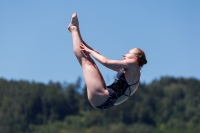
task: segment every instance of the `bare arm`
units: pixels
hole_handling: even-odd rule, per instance
[[[91,49],[86,47],[87,46],[81,45],[81,46],[82,51],[86,52],[85,51],[92,55],[97,61],[106,67],[111,69],[117,71],[122,68],[129,68],[133,66],[131,65],[135,62],[132,60],[110,60],[104,56],[97,52]]]

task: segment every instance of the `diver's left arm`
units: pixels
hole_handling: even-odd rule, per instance
[[[121,68],[120,67],[116,67],[113,65],[109,65],[108,62],[110,60],[98,52],[93,50],[89,52],[91,53],[90,54],[100,63],[106,67],[115,71],[119,71]]]
[[[90,54],[100,63],[106,67],[110,68],[114,68],[119,69],[123,68],[127,69],[133,67],[134,61],[130,59],[124,60],[111,60],[102,55],[97,53],[93,51],[92,50]]]
[[[83,50],[87,51],[87,52],[93,56],[97,61],[106,67],[112,69],[118,70],[122,68],[128,68],[132,67],[134,62],[132,61],[134,60],[111,60],[102,55],[98,52],[87,48],[85,46]]]

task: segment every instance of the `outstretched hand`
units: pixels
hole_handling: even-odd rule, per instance
[[[87,46],[87,42],[86,44],[83,40],[82,43],[83,44],[88,48],[92,50],[95,50],[92,48],[88,45]]]
[[[91,51],[91,49],[90,49],[82,43],[80,46],[80,49],[83,54],[87,57],[86,53],[90,53]]]
[[[89,46],[83,41],[81,45],[80,44],[81,52],[87,57],[86,53],[90,54],[93,50],[95,52],[99,54],[101,54]]]

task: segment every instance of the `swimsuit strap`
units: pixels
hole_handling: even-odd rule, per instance
[[[129,90],[129,95],[123,94],[124,95],[128,97],[132,96],[131,95],[131,90],[130,86],[131,86],[136,84],[140,81],[139,80],[135,83],[127,86],[129,86],[128,88]]]
[[[138,83],[139,81],[139,79],[136,83],[129,85],[129,87]]]
[[[124,95],[128,97],[132,96],[131,95],[131,91],[130,86],[128,87],[129,91],[129,95],[123,94]]]

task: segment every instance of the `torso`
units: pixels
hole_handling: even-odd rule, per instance
[[[140,70],[137,70],[137,72],[133,71],[135,72],[129,72],[131,71],[128,70],[124,71],[125,78],[126,80],[129,85],[133,84],[140,80]],[[139,85],[139,83],[137,83],[137,84],[130,87],[131,89],[131,96],[133,94]],[[127,90],[125,94],[129,94],[127,92]]]
[[[114,82],[106,88],[108,90],[109,94],[109,96],[106,102],[101,105],[97,106],[95,106],[95,108],[100,109],[104,109],[109,108],[115,105],[119,105],[120,104],[126,100],[137,90],[139,83],[140,76],[140,72],[139,68],[134,68],[130,70],[119,70],[117,74]],[[132,85],[133,84],[135,85]]]
[[[129,71],[124,71],[123,69],[119,71],[116,76],[115,82],[109,86],[106,87],[111,88],[112,88],[112,90],[116,93],[118,98],[117,99],[114,104],[115,105],[121,104],[123,102],[129,98],[129,96],[131,96],[137,89],[139,84],[140,72],[134,74]],[[131,86],[129,86],[130,84]],[[130,89],[128,88],[130,87]],[[135,85],[132,85],[133,84]]]

